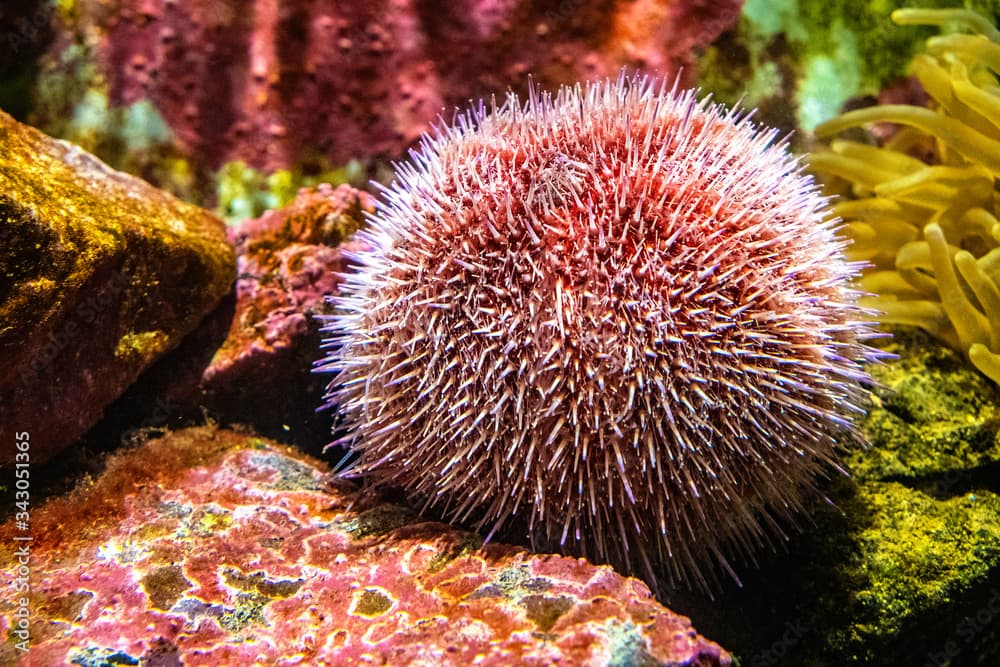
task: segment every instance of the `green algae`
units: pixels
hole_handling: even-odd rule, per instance
[[[139,660],[122,651],[95,647],[89,647],[82,649],[74,649],[71,653],[71,664],[81,667],[109,667],[139,665]]]
[[[1000,562],[1000,496],[984,490],[939,500],[899,483],[868,483],[860,489],[858,501],[863,503],[872,522],[857,531],[854,537],[858,550],[855,565],[866,584],[855,592],[855,609],[859,612],[843,634],[845,638],[863,637],[879,643],[904,634],[923,612],[944,615],[952,600],[959,599],[978,582],[987,580]]]
[[[384,503],[359,513],[355,518],[342,522],[339,528],[351,534],[353,538],[357,540],[372,536],[381,536],[412,522],[417,514],[411,510],[388,503]]]
[[[99,72],[89,47],[80,43],[72,43],[60,55],[58,64],[46,67],[46,73],[36,81],[34,108],[28,119],[48,134],[70,141],[95,154],[114,168],[128,173],[141,175],[158,186],[186,200],[204,203],[203,198],[198,196],[192,167],[176,150],[176,140],[166,121],[150,100],[143,99],[128,105],[116,106],[110,102],[107,82]]]
[[[906,479],[910,485],[953,483],[958,481],[956,476],[1000,461],[1000,389],[962,359],[958,353],[935,342],[928,335],[916,330],[897,328],[887,350],[903,355],[899,361],[873,369],[874,376],[887,390],[879,393],[879,404],[867,416],[862,426],[873,446],[870,450],[851,453],[848,462],[858,479]]]
[[[507,568],[498,573],[493,583],[504,597],[516,600],[520,600],[527,592],[538,592],[547,590],[550,586],[549,582],[543,578],[531,576],[529,569],[525,566]]]
[[[193,535],[206,536],[211,535],[228,528],[234,522],[231,513],[220,508],[204,508],[196,511],[193,515],[186,523],[186,525]]]
[[[853,98],[875,94],[906,74],[912,56],[921,50],[926,39],[934,33],[934,29],[912,27],[901,30],[890,21],[890,12],[901,7],[953,7],[955,3],[943,0],[746,0],[740,24],[735,32],[705,51],[699,60],[700,82],[704,90],[729,105],[741,99],[747,107],[761,107],[761,118],[770,124],[788,129],[797,128],[807,131],[840,112],[844,103]],[[998,0],[967,0],[963,6],[994,16],[1000,8]],[[794,118],[786,118],[788,100],[794,100]]]
[[[381,615],[390,609],[392,605],[392,600],[379,590],[371,588],[367,588],[358,596],[354,610],[358,614],[369,617],[373,617]]]
[[[267,451],[259,453],[255,453],[252,458],[253,466],[265,469],[269,468],[276,471],[279,477],[276,481],[263,485],[264,488],[280,490],[315,490],[319,488],[319,483],[313,468],[308,465],[272,451]]]
[[[820,123],[838,114],[849,99],[865,89],[862,82],[866,74],[859,56],[858,36],[840,19],[834,21],[830,30],[835,43],[828,52],[809,54],[802,64],[802,74],[795,97],[798,126],[809,132]]]
[[[462,538],[458,543],[447,549],[440,551],[431,558],[428,564],[427,569],[428,573],[435,573],[440,571],[449,563],[457,558],[471,554],[479,550],[484,545],[483,537],[477,533],[467,532],[462,534]]]
[[[603,631],[608,635],[610,652],[607,663],[608,667],[654,667],[660,664],[650,653],[647,642],[637,627],[631,622],[621,623],[617,621],[609,621],[604,626]]]
[[[138,361],[143,364],[148,364],[173,347],[176,342],[163,331],[137,331],[126,333],[120,337],[116,346],[115,355],[120,358]]]
[[[193,584],[184,576],[182,567],[175,565],[153,569],[139,581],[148,596],[153,607],[167,612]]]
[[[218,171],[216,177],[216,212],[231,226],[243,220],[260,216],[266,210],[280,208],[290,203],[301,188],[314,187],[322,183],[328,183],[334,186],[347,183],[357,185],[363,183],[365,170],[361,162],[353,160],[340,167],[331,167],[326,159],[318,159],[316,165],[307,172],[300,168],[279,170],[268,174],[253,168],[242,161],[229,162]]]
[[[259,437],[252,437],[247,439],[246,444],[246,448],[251,449],[260,450],[264,450],[269,449],[269,445],[266,441]]]
[[[566,596],[532,595],[524,598],[523,604],[527,618],[534,623],[539,631],[546,633],[550,632],[560,618],[575,606],[573,598]]]
[[[267,625],[263,615],[263,609],[271,600],[267,597],[258,593],[242,593],[236,596],[236,604],[233,608],[225,610],[219,618],[220,625],[228,632],[235,634],[244,630],[253,624]]]
[[[491,582],[478,588],[466,597],[470,600],[485,598],[503,598],[518,606],[524,607],[526,600],[538,594],[547,592],[551,587],[551,582],[543,577],[533,577],[527,565],[520,565],[500,570]]]
[[[303,579],[270,579],[262,572],[245,573],[235,568],[225,568],[222,573],[226,584],[233,587],[246,592],[256,592],[272,599],[282,599],[294,595],[304,583]]]

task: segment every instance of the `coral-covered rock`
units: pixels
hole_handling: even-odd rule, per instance
[[[1000,664],[1000,483],[1000,443],[996,413],[1000,389],[963,362],[958,352],[936,344],[924,333],[897,327],[886,349],[901,355],[900,361],[873,368],[879,399],[862,425],[873,447],[849,453],[846,462],[853,479],[835,479],[826,491],[835,505],[817,510],[814,528],[790,540],[790,549],[744,579],[744,588],[711,601],[704,610],[690,604],[683,606],[699,626],[750,665],[965,665],[989,667]]]
[[[730,665],[730,656],[718,646],[696,634],[688,621],[655,602],[644,584],[581,560],[529,553],[508,546],[482,546],[476,536],[424,521],[399,508],[357,495],[353,488],[332,482],[322,465],[279,445],[235,432],[199,427],[174,433],[113,457],[102,476],[89,486],[35,510],[32,525],[31,664],[175,664],[196,665],[303,664],[552,665],[617,664]],[[6,596],[0,603],[0,634],[6,637],[16,622],[14,603]],[[0,549],[13,550],[14,524],[0,525]],[[9,665],[16,651],[10,641],[0,647],[0,660]],[[0,585],[11,591],[11,571],[0,572]]]
[[[229,236],[237,251],[238,274],[234,298],[229,298],[183,344],[154,367],[114,407],[114,422],[148,426],[173,425],[187,417],[202,418],[202,410],[221,423],[239,422],[252,425],[259,433],[282,436],[298,443],[321,443],[329,437],[329,416],[316,413],[326,380],[311,371],[321,341],[313,314],[328,312],[324,297],[335,292],[347,265],[343,252],[353,241],[346,240],[363,222],[364,212],[373,210],[374,201],[370,194],[345,186],[334,188],[324,184],[314,189],[302,189],[291,204],[229,229]]]
[[[134,381],[141,371],[181,341],[231,288],[234,275],[234,257],[221,221],[206,211],[184,203],[138,179],[112,170],[93,156],[68,143],[56,141],[0,112],[0,391],[0,426],[9,442],[13,431],[30,431],[32,462],[40,462],[73,442],[96,422],[105,406]],[[0,446],[0,464],[13,461],[14,448]]]
[[[307,150],[317,148],[336,165],[363,156],[398,156],[441,114],[476,97],[502,94],[510,87],[525,94],[530,74],[543,88],[616,73],[624,66],[671,77],[682,68],[687,83],[696,79],[694,53],[737,21],[741,0],[630,0],[626,2],[567,0],[540,3],[488,0],[415,2],[411,0],[275,2],[237,3],[231,0],[82,0],[60,15],[39,91],[39,123],[60,125],[68,133],[91,131],[85,119],[95,115],[110,121],[106,134],[124,137],[124,125],[154,141],[164,140],[164,128],[173,136],[168,140],[184,155],[214,169],[237,158],[267,171],[297,163]],[[66,125],[64,118],[84,119]],[[130,110],[119,117],[115,109]]]
[[[255,365],[254,358],[292,347],[310,329],[308,319],[311,313],[324,307],[324,298],[335,291],[340,282],[339,273],[347,268],[338,245],[362,225],[364,213],[374,211],[374,200],[369,194],[344,185],[335,189],[326,184],[314,189],[303,189],[292,203],[284,208],[267,212],[258,219],[249,220],[229,232],[236,246],[238,269],[236,313],[227,339],[204,376],[207,383],[230,385],[233,378],[223,376],[242,364]]]

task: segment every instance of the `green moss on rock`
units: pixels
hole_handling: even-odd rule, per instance
[[[392,601],[386,594],[379,590],[374,588],[369,588],[357,595],[354,613],[369,617],[373,617],[381,615],[390,609],[392,605]]]
[[[256,592],[269,598],[276,599],[283,599],[295,594],[304,583],[304,579],[268,579],[262,571],[253,572],[248,574],[234,568],[225,568],[222,574],[227,585],[246,592]]]
[[[860,424],[873,444],[867,449],[850,452],[846,458],[852,477],[834,476],[823,485],[831,505],[818,504],[804,533],[791,536],[787,552],[770,558],[761,570],[749,572],[742,588],[708,604],[677,605],[747,664],[856,665],[976,665],[984,667],[1000,664],[1000,651],[996,639],[1000,613],[1000,561],[1000,449],[996,427],[1000,392],[953,351],[910,328],[897,328],[887,349],[900,355],[898,360],[870,369],[880,384],[870,414]]]
[[[878,393],[878,403],[865,420],[864,429],[872,444],[872,449],[853,453],[849,462],[854,475],[859,479],[906,479],[910,486],[955,481],[956,476],[1000,461],[1000,389],[962,359],[960,354],[933,341],[927,334],[911,329],[897,328],[887,350],[903,355],[899,361],[872,369],[874,377],[885,387]]]
[[[387,503],[384,503],[359,513],[353,518],[345,522],[340,526],[342,530],[351,534],[353,538],[359,540],[367,537],[384,535],[411,522],[416,514],[411,510]]]
[[[193,585],[184,575],[181,566],[172,565],[155,569],[148,573],[140,582],[154,607],[168,612],[181,595]]]
[[[566,596],[532,595],[524,598],[523,603],[527,617],[535,624],[540,632],[550,632],[560,618],[576,605],[571,598]]]
[[[972,492],[941,500],[895,482],[863,484],[858,495],[871,521],[856,532],[857,560],[847,567],[856,567],[859,579],[865,583],[855,592],[855,608],[858,613],[849,627],[839,633],[849,642],[856,638],[884,644],[891,638],[901,637],[926,615],[933,612],[940,617],[956,616],[947,612],[953,601],[960,600],[978,584],[987,580],[1000,564],[1000,496],[990,491]]]
[[[0,112],[0,234],[4,250],[0,255],[0,393],[0,424],[12,424],[31,433],[32,462],[41,462],[82,435],[104,410],[149,364],[180,342],[231,288],[235,277],[235,258],[221,221],[205,210],[187,204],[141,180],[118,172],[78,147],[48,137]],[[12,460],[13,448],[0,448],[0,464]]]
[[[292,202],[301,188],[315,187],[321,183],[336,185],[347,183],[358,184],[364,180],[364,166],[358,161],[352,161],[341,167],[332,167],[324,160],[319,160],[320,165],[307,173],[301,169],[286,169],[267,174],[251,167],[241,161],[228,162],[217,172],[217,213],[226,220],[227,224],[234,225],[246,219],[258,217],[267,210],[282,208]]]

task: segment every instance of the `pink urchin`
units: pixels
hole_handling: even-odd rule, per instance
[[[574,552],[658,579],[705,586],[713,562],[729,571],[733,553],[749,555],[799,512],[816,476],[833,467],[838,446],[862,441],[848,415],[860,412],[869,379],[861,364],[880,355],[863,342],[871,333],[850,282],[860,267],[845,260],[834,222],[824,217],[825,201],[773,131],[761,130],[745,116],[642,77],[563,88],[554,96],[533,93],[524,104],[511,94],[500,108],[480,105],[425,139],[399,171],[359,240],[366,244],[326,326],[328,354],[319,367],[335,373],[325,399],[341,413],[356,460],[347,472],[379,486],[399,486],[444,517],[496,529],[515,519],[527,522],[534,548]]]

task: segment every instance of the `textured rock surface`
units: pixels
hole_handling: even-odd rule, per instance
[[[222,387],[239,383],[238,368],[243,365],[262,367],[261,356],[279,356],[281,352],[292,349],[308,334],[316,331],[309,321],[310,314],[325,310],[324,298],[336,291],[341,279],[338,273],[348,269],[338,246],[362,225],[364,213],[374,211],[374,199],[368,194],[345,185],[335,189],[323,184],[316,189],[303,189],[288,207],[265,213],[261,218],[249,220],[229,232],[237,248],[238,270],[236,313],[226,341],[216,354],[204,377],[209,385]],[[316,354],[312,347],[308,352],[311,360]]]
[[[334,0],[236,3],[230,0],[81,0],[59,15],[54,42],[43,64],[38,110],[41,127],[57,126],[70,137],[82,133],[113,152],[114,142],[97,136],[142,135],[143,145],[172,144],[181,154],[213,169],[238,158],[267,171],[299,162],[306,148],[316,148],[336,165],[362,156],[399,156],[437,116],[480,96],[503,93],[510,87],[526,93],[529,73],[547,90],[582,79],[615,74],[623,65],[671,77],[683,66],[686,81],[695,81],[694,53],[737,21],[742,0],[630,0],[626,2],[570,0],[536,3],[507,0],[338,2]],[[107,120],[104,129],[86,121],[94,117]]]
[[[322,465],[286,448],[244,434],[202,427],[177,432],[115,456],[95,483],[35,510],[32,521],[32,664],[174,664],[197,665],[301,664],[554,665],[729,665],[729,654],[695,633],[688,621],[655,603],[644,584],[580,560],[529,553],[500,545],[481,546],[478,537],[422,521],[397,507],[358,497],[351,487],[332,485]],[[0,599],[0,634],[6,636],[12,624],[12,602]],[[4,560],[11,558],[13,524],[0,525]],[[9,665],[15,655],[9,642],[0,647],[0,662]],[[0,572],[0,586],[10,591],[10,570]]]
[[[221,222],[206,211],[184,203],[138,179],[113,170],[93,156],[65,142],[56,141],[0,112],[0,391],[0,430],[10,442],[12,430],[31,432],[32,462],[40,462],[74,441],[98,419],[104,407],[132,383],[143,369],[176,345],[231,288],[234,275],[234,257]],[[13,447],[1,447],[0,464],[13,460]]]
[[[140,381],[113,406],[111,422],[151,426],[176,425],[188,418],[201,421],[204,409],[217,422],[251,424],[257,432],[304,444],[326,443],[329,439],[330,415],[317,412],[326,378],[310,372],[319,355],[320,338],[314,314],[328,312],[324,297],[336,291],[342,271],[348,270],[342,250],[349,246],[348,236],[362,224],[364,212],[372,210],[373,200],[369,194],[349,187],[321,185],[315,189],[302,189],[291,204],[229,229],[229,236],[237,251],[238,274],[235,292],[181,346],[148,371]]]
[[[697,625],[751,665],[803,664],[818,665],[1000,665],[1000,430],[1000,391],[950,350],[913,331],[898,329],[889,349],[902,355],[900,360],[872,370],[884,387],[863,428],[873,443],[870,449],[852,454],[847,461],[853,479],[834,479],[827,492],[838,508],[820,508],[814,516],[815,526],[791,541],[787,555],[774,558],[744,580],[745,587],[707,605],[705,611],[669,599],[671,605],[689,612]]]

